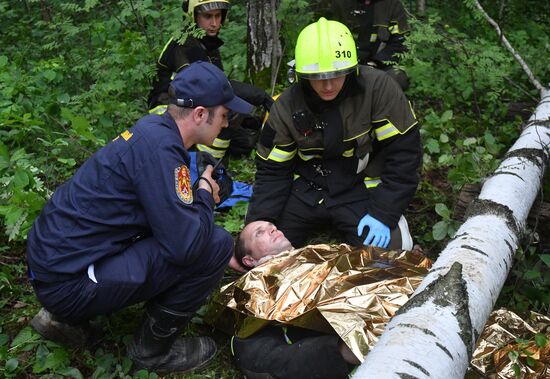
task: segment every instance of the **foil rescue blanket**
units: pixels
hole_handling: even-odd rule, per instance
[[[541,314],[531,312],[523,318],[507,309],[500,309],[492,312],[477,343],[471,362],[472,366],[486,377],[504,379],[513,379],[517,378],[528,379],[535,379],[550,378],[550,318]]]
[[[208,322],[230,334],[245,338],[256,332],[268,324],[279,323],[330,333],[337,333],[361,361],[380,336],[386,324],[400,306],[404,304],[420,283],[431,266],[431,261],[422,254],[405,251],[388,251],[371,247],[355,248],[343,244],[339,245],[312,245],[276,255],[269,261],[253,269],[234,282],[222,288],[220,293],[207,317]]]

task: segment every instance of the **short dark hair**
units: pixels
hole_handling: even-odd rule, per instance
[[[246,268],[249,267],[244,264],[243,259],[246,255],[251,255],[251,250],[247,248],[247,247],[243,238],[241,238],[241,233],[239,233],[236,238],[235,241],[235,257],[237,260],[239,264]]]
[[[182,119],[192,112],[194,108],[184,107],[180,107],[174,104],[169,104],[168,109],[171,115],[176,119]],[[208,114],[207,123],[209,124],[212,122],[216,108],[220,106],[214,106],[212,107],[206,107]]]

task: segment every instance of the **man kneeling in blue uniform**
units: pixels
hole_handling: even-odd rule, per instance
[[[128,354],[137,368],[143,368],[160,373],[184,372],[204,366],[216,354],[216,345],[210,337],[178,338],[180,332],[216,286],[232,256],[233,241],[229,233],[214,224],[213,215],[214,204],[219,201],[219,186],[212,177],[212,166],[207,167],[194,189],[190,180],[188,147],[197,144],[211,144],[222,128],[228,125],[227,114],[229,110],[240,113],[250,113],[252,106],[235,95],[229,82],[221,70],[210,63],[196,62],[176,75],[171,85],[172,102],[164,115],[148,115],[97,152],[83,164],[71,179],[56,190],[35,222],[28,236],[27,258],[30,278],[38,299],[44,307],[30,323],[46,338],[74,347],[88,346],[92,332],[88,321],[98,315],[107,314],[137,303],[146,302],[143,320],[128,348]]]

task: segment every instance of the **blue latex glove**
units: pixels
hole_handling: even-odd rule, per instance
[[[385,248],[389,245],[391,237],[390,236],[390,231],[389,227],[384,224],[371,216],[367,213],[360,221],[357,227],[357,236],[362,236],[365,226],[369,227],[369,231],[367,236],[363,243],[365,245],[372,245],[372,246]]]

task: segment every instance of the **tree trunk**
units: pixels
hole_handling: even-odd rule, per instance
[[[281,44],[279,38],[279,30],[280,26],[276,18],[276,11],[279,4],[279,0],[253,0],[248,2],[248,65],[250,77],[255,78],[261,73],[270,69],[268,79],[270,87],[274,88],[276,80],[278,65],[282,57],[282,53]]]
[[[425,0],[416,0],[416,11],[417,15],[421,17],[425,15],[426,8],[426,4]]]
[[[525,228],[526,218],[540,188],[550,153],[550,91],[543,91],[541,100],[527,127],[506,155],[499,167],[484,184],[479,196],[468,209],[466,220],[435,262],[430,272],[411,298],[396,314],[388,324],[381,338],[352,378],[464,378],[475,343],[482,330],[502,288],[512,264],[513,257]]]

